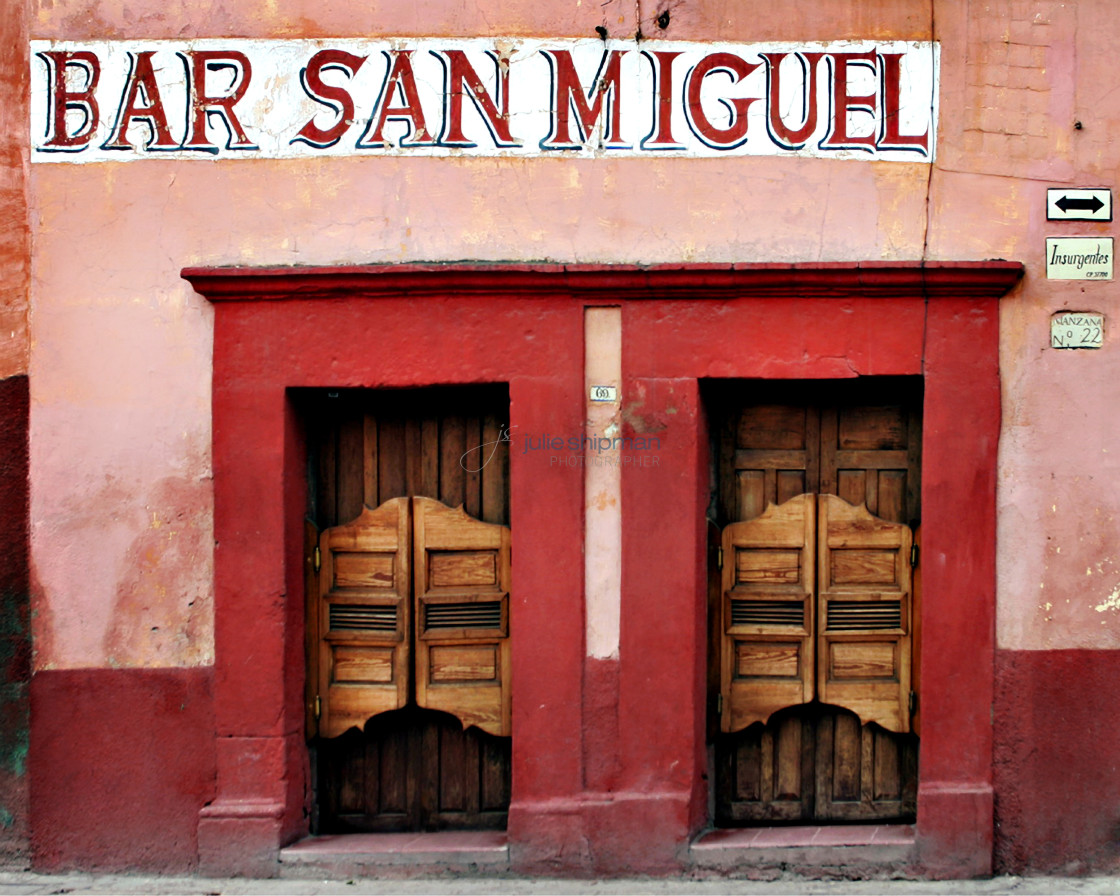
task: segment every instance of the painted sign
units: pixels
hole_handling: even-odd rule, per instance
[[[1060,312],[1051,317],[1051,347],[1056,348],[1081,349],[1097,349],[1103,346],[1104,314],[1092,312]]]
[[[1112,221],[1112,207],[1111,190],[1107,188],[1075,189],[1070,188],[1049,188],[1047,192],[1047,220],[1089,220]]]
[[[31,41],[31,140],[35,162],[86,162],[146,159],[281,158],[378,154],[508,156],[782,155],[931,162],[935,151],[940,49],[934,42],[858,42],[731,44],[669,41],[481,39],[120,41],[88,43]]]
[[[1055,237],[1046,239],[1047,279],[1076,280],[1111,280],[1113,276],[1113,237]]]

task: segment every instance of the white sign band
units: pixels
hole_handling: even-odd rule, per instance
[[[777,155],[931,162],[936,144],[939,48],[935,42],[854,42],[753,44],[476,38],[472,39],[314,40],[211,39],[187,41],[31,42],[31,143],[34,162],[89,162],[145,159],[282,158],[367,155],[482,156],[641,156],[656,154],[698,157]]]

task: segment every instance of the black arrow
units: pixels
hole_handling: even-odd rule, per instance
[[[1094,213],[1099,211],[1104,207],[1104,203],[1096,196],[1088,199],[1083,199],[1071,198],[1063,196],[1054,203],[1063,213],[1067,213],[1072,210],[1082,210]]]

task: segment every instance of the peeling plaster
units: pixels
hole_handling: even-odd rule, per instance
[[[1103,602],[1099,604],[1094,608],[1099,614],[1109,610],[1114,611],[1120,611],[1120,585],[1118,585],[1107,597]]]

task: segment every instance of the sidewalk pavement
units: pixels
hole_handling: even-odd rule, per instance
[[[943,894],[975,894],[979,896],[1081,896],[1120,896],[1120,877],[1028,877],[1003,876],[984,880],[956,881],[884,881],[814,880],[791,877],[763,882],[722,878],[704,880],[627,878],[603,880],[581,880],[515,877],[458,877],[382,880],[364,878],[349,880],[223,879],[87,873],[49,874],[0,871],[0,896],[38,896],[44,894],[115,896],[336,896],[369,896],[443,894],[450,896],[481,894],[524,894],[528,896],[626,896],[644,894],[652,896],[746,894],[761,896],[834,896],[939,896]]]

